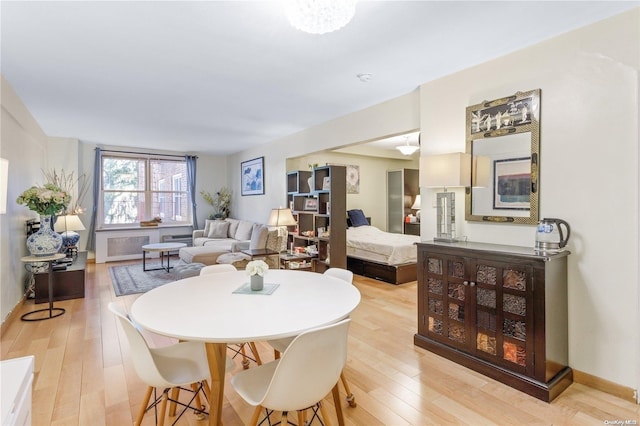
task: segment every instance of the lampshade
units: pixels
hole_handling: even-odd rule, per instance
[[[420,187],[440,187],[444,188],[451,187],[465,187],[470,185],[470,169],[471,163],[469,154],[457,152],[453,153],[424,156],[420,158],[419,179]]]
[[[292,26],[297,29],[312,34],[323,34],[337,30],[345,26],[353,17],[355,13],[356,0],[286,0],[284,5],[286,16]]]
[[[395,147],[404,155],[411,155],[420,149],[419,148],[419,147],[414,145],[410,145],[406,144],[408,145],[402,145]]]
[[[65,215],[63,216],[59,216],[54,225],[54,230],[57,232],[76,231],[85,230],[85,228],[77,215]]]
[[[291,210],[288,208],[274,208],[271,212],[268,220],[267,225],[280,227],[281,226],[291,226],[298,225],[292,214]]]
[[[483,156],[473,156],[473,162],[471,176],[471,186],[475,188],[489,187],[490,169],[490,158]]]
[[[0,214],[6,214],[7,192],[8,184],[7,186],[8,174],[8,160],[0,158]]]
[[[411,207],[412,210],[417,210],[421,209],[421,198],[420,194],[417,194],[415,200],[413,204]]]

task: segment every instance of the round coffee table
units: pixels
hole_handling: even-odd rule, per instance
[[[143,255],[143,271],[149,271],[165,269],[168,273],[172,268],[170,265],[170,252],[178,250],[181,248],[186,247],[186,243],[156,243],[152,244],[142,245]],[[160,267],[156,268],[146,269],[146,252],[159,252],[161,260]],[[164,254],[167,253],[167,263],[165,268],[164,264]]]

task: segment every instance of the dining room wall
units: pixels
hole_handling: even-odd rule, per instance
[[[640,333],[638,255],[638,80],[640,65],[640,8],[565,34],[530,47],[422,85],[420,91],[422,155],[441,152],[465,151],[465,108],[483,101],[501,98],[522,91],[541,88],[540,173],[540,217],[560,217],[570,223],[568,286],[569,296],[569,364],[573,369],[634,389],[639,387]],[[533,247],[536,227],[532,225],[518,225],[464,221],[464,191],[457,190],[458,234],[474,241]],[[429,203],[434,191],[424,188],[422,200],[422,237],[429,239],[435,235],[435,212]]]

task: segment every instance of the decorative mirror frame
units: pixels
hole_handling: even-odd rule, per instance
[[[517,92],[513,95],[490,101],[484,101],[466,108],[466,152],[470,154],[472,171],[471,175],[475,176],[473,168],[474,163],[473,142],[478,140],[501,137],[509,135],[529,132],[531,136],[530,157],[528,158],[530,174],[529,201],[528,206],[529,216],[491,215],[473,214],[472,186],[465,187],[465,220],[470,221],[478,221],[523,224],[537,224],[539,219],[540,121],[540,88],[524,92]],[[495,192],[499,181],[493,175],[492,183]]]

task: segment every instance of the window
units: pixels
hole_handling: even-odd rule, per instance
[[[144,157],[109,155],[103,155],[101,164],[102,172],[100,226],[111,227],[136,224],[159,216],[164,224],[190,224],[190,205],[188,201],[186,164],[185,160],[156,157]]]

